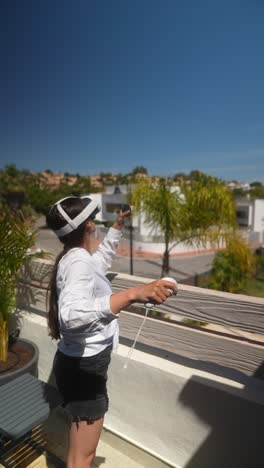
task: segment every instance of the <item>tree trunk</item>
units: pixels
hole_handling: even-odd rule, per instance
[[[167,239],[165,239],[165,250],[163,255],[162,268],[162,276],[160,277],[164,277],[168,276],[170,270],[169,261],[169,247],[168,249],[169,243]]]
[[[8,349],[8,325],[7,321],[4,320],[0,322],[0,361],[1,359],[4,363],[5,362],[7,361]]]

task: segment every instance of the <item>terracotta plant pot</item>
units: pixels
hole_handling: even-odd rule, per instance
[[[8,382],[25,373],[29,373],[32,375],[37,376],[38,370],[38,363],[39,351],[37,346],[32,342],[28,340],[19,338],[9,345],[8,357],[6,362],[0,361],[0,386]]]

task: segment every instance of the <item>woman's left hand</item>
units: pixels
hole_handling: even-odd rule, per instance
[[[126,217],[130,217],[131,215],[131,209],[124,211],[120,210],[117,216],[116,220],[113,225],[112,227],[116,229],[120,230],[123,228],[125,220]]]

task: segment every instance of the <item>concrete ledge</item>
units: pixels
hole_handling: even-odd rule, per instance
[[[110,410],[105,417],[105,427],[109,429],[172,466],[184,468],[245,468],[262,466],[263,426],[264,415],[263,382],[255,379],[248,379],[246,386],[222,377],[193,369],[135,350],[125,370],[124,365],[129,348],[120,345],[117,353],[113,353],[112,361],[109,372],[109,382]],[[39,360],[39,377],[43,380],[52,382],[51,370],[53,358],[57,346],[48,336],[45,318],[25,311],[22,315],[22,337],[32,339],[38,346],[40,351]]]

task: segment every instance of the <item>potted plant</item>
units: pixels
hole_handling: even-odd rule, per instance
[[[0,306],[0,362],[6,362],[8,355],[8,348],[10,341],[10,334],[9,327],[10,315],[15,311],[18,275],[22,268],[34,257],[42,255],[39,253],[32,253],[31,249],[35,245],[36,232],[33,228],[33,224],[32,220],[25,219],[22,213],[6,209],[0,215]]]

